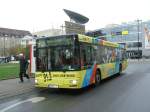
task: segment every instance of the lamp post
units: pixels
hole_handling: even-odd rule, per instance
[[[3,54],[5,58],[5,36],[3,37],[4,41],[4,49]]]
[[[137,24],[138,36],[138,40],[137,38],[138,42],[138,62],[139,60],[140,55],[139,50],[139,44],[140,46],[139,42],[139,38],[140,34],[139,36],[140,30],[139,32],[140,28],[139,29],[140,25],[139,25],[142,20],[137,19]]]

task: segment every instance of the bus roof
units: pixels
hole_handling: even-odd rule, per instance
[[[112,47],[126,49],[126,46],[122,44],[112,42],[103,40],[98,38],[88,36],[80,34],[69,34],[67,35],[52,36],[39,38],[37,40],[45,39],[52,38],[58,38],[64,36],[69,36],[78,35],[78,38],[80,42],[82,42],[94,44],[99,44],[99,45]]]
[[[125,45],[120,44],[108,41],[103,40],[98,38],[91,37],[84,35],[78,34],[79,41],[82,42],[90,43],[97,44],[105,46],[113,47],[125,49],[126,48]]]

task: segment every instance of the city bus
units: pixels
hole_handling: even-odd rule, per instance
[[[94,85],[98,86],[101,81],[102,80],[116,74],[120,74],[123,70],[125,70],[128,64],[127,62],[126,53],[126,46],[120,44],[114,43],[96,38],[83,35],[79,34],[74,34],[70,35],[64,35],[52,37],[46,37],[40,38],[36,40],[36,66],[35,81],[35,85],[36,87],[57,88],[74,89],[78,89],[86,87],[90,85]]]

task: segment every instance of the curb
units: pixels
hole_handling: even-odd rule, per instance
[[[18,76],[19,77],[14,77],[4,78],[0,79],[0,81],[12,79],[16,79],[20,77]],[[35,78],[35,76],[28,76],[31,78]]]

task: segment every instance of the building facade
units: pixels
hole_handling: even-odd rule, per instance
[[[150,28],[150,21],[147,21],[143,22],[140,20],[136,20],[136,21],[125,23],[124,23],[117,25],[107,25],[107,27],[92,31],[94,37],[100,38],[104,38],[106,40],[119,43],[126,43],[127,47],[127,56],[130,58],[140,58],[144,57],[146,58],[150,58],[150,32],[149,34]],[[92,32],[87,32],[88,34]],[[92,36],[91,33],[90,36]],[[95,33],[96,31],[96,35]]]
[[[9,56],[13,54],[13,50],[17,48],[16,47],[20,45],[21,44],[21,40],[24,36],[28,35],[32,35],[31,34],[29,31],[19,30],[4,28],[0,28],[0,57],[4,57]]]
[[[38,37],[42,37],[43,36],[47,37],[51,36],[55,36],[65,34],[62,32],[65,32],[60,29],[56,29],[52,28],[53,29],[49,29],[36,32],[33,32],[32,35],[34,35]]]

